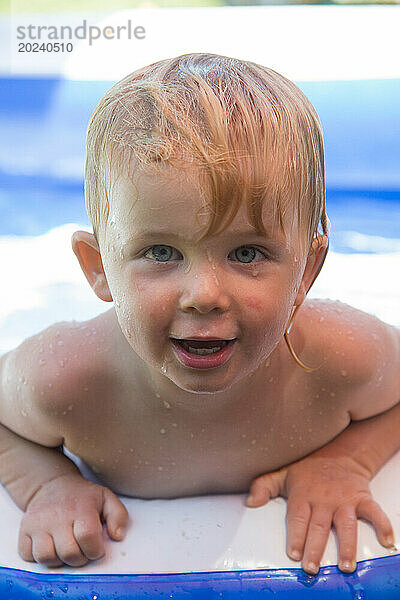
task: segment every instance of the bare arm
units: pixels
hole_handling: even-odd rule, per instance
[[[361,421],[354,421],[338,436],[332,441],[315,452],[314,455],[330,458],[345,456],[351,459],[365,469],[371,480],[380,469],[400,448],[400,402],[392,408],[380,414]]]
[[[74,463],[63,454],[61,448],[47,448],[23,438],[13,432],[4,426],[0,424],[0,482],[6,489],[18,507],[25,511],[30,501],[35,494],[43,485],[60,476],[73,473],[80,474],[79,470]]]
[[[62,453],[63,433],[57,418],[57,394],[60,390],[52,383],[52,397],[45,394],[51,371],[39,377],[32,365],[38,362],[35,353],[35,339],[31,338],[15,350],[0,358],[0,419],[5,425],[0,424],[0,480],[16,503],[25,513],[22,519],[19,535],[18,550],[23,559],[40,563],[50,567],[66,564],[76,567],[86,564],[89,559],[97,559],[104,555],[104,543],[102,535],[102,524],[106,523],[109,536],[117,540],[122,539],[129,516],[122,502],[109,489],[86,480],[74,463]]]

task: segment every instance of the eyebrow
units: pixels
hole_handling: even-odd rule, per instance
[[[216,235],[227,238],[236,238],[239,240],[244,240],[247,238],[257,238],[262,242],[277,250],[283,250],[287,248],[287,243],[285,239],[278,239],[264,235],[259,234],[255,229],[251,230],[234,230],[227,233],[224,231]],[[193,239],[187,237],[181,233],[171,232],[160,229],[161,230],[154,230],[134,233],[130,238],[128,242],[133,242],[137,240],[152,238],[162,237],[171,239],[176,238],[185,242],[193,242]],[[217,236],[212,235],[205,238],[206,240]]]

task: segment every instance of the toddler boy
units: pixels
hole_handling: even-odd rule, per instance
[[[63,563],[78,566],[103,555],[102,520],[112,538],[121,540],[129,515],[115,494],[154,498],[250,491],[248,506],[259,506],[275,495],[288,495],[288,554],[310,573],[317,573],[332,521],[338,534],[340,569],[354,571],[357,516],[370,519],[382,544],[393,545],[391,524],[372,498],[367,483],[385,460],[398,449],[399,393],[399,331],[375,318],[338,302],[305,299],[322,266],[328,246],[322,131],[317,113],[299,88],[279,74],[258,64],[210,54],[189,54],[155,63],[131,74],[111,88],[97,105],[88,128],[85,182],[86,204],[94,233],[77,231],[71,243],[87,280],[98,297],[114,307],[85,323],[61,322],[32,337],[1,358],[0,416],[2,449],[8,455],[1,468],[0,479],[25,513],[19,537],[20,556],[54,567]],[[63,446],[89,464],[103,485],[88,482],[61,452],[49,449]]]

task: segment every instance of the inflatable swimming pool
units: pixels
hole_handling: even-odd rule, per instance
[[[296,600],[303,598],[363,600],[397,600],[400,595],[400,554],[381,547],[371,526],[365,522],[359,522],[357,569],[354,574],[343,574],[336,566],[336,544],[333,531],[330,536],[319,573],[315,576],[308,575],[285,555],[285,500],[279,497],[263,507],[251,509],[244,506],[245,495],[209,496],[171,500],[143,500],[121,497],[131,516],[131,522],[125,539],[121,542],[111,541],[104,531],[106,554],[101,560],[89,562],[83,569],[69,567],[52,569],[23,561],[17,553],[17,535],[22,512],[14,504],[4,489],[0,487],[0,526],[2,533],[0,548],[0,598],[9,600],[117,600],[163,598],[186,599],[251,599],[288,598]],[[400,452],[384,466],[372,483],[373,494],[392,520],[396,540],[400,540],[400,497],[393,484],[400,476]],[[85,476],[95,481],[95,477],[81,462],[65,452],[77,462]]]

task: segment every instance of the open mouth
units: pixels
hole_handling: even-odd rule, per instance
[[[211,340],[200,340],[182,339],[170,338],[177,356],[180,362],[186,366],[197,369],[208,369],[218,367],[223,365],[231,358],[236,339],[226,340],[221,339]]]
[[[174,339],[173,337],[173,341],[179,345],[187,352],[191,354],[203,356],[207,355],[214,354],[222,350],[229,342],[233,342],[233,340],[192,340]]]

